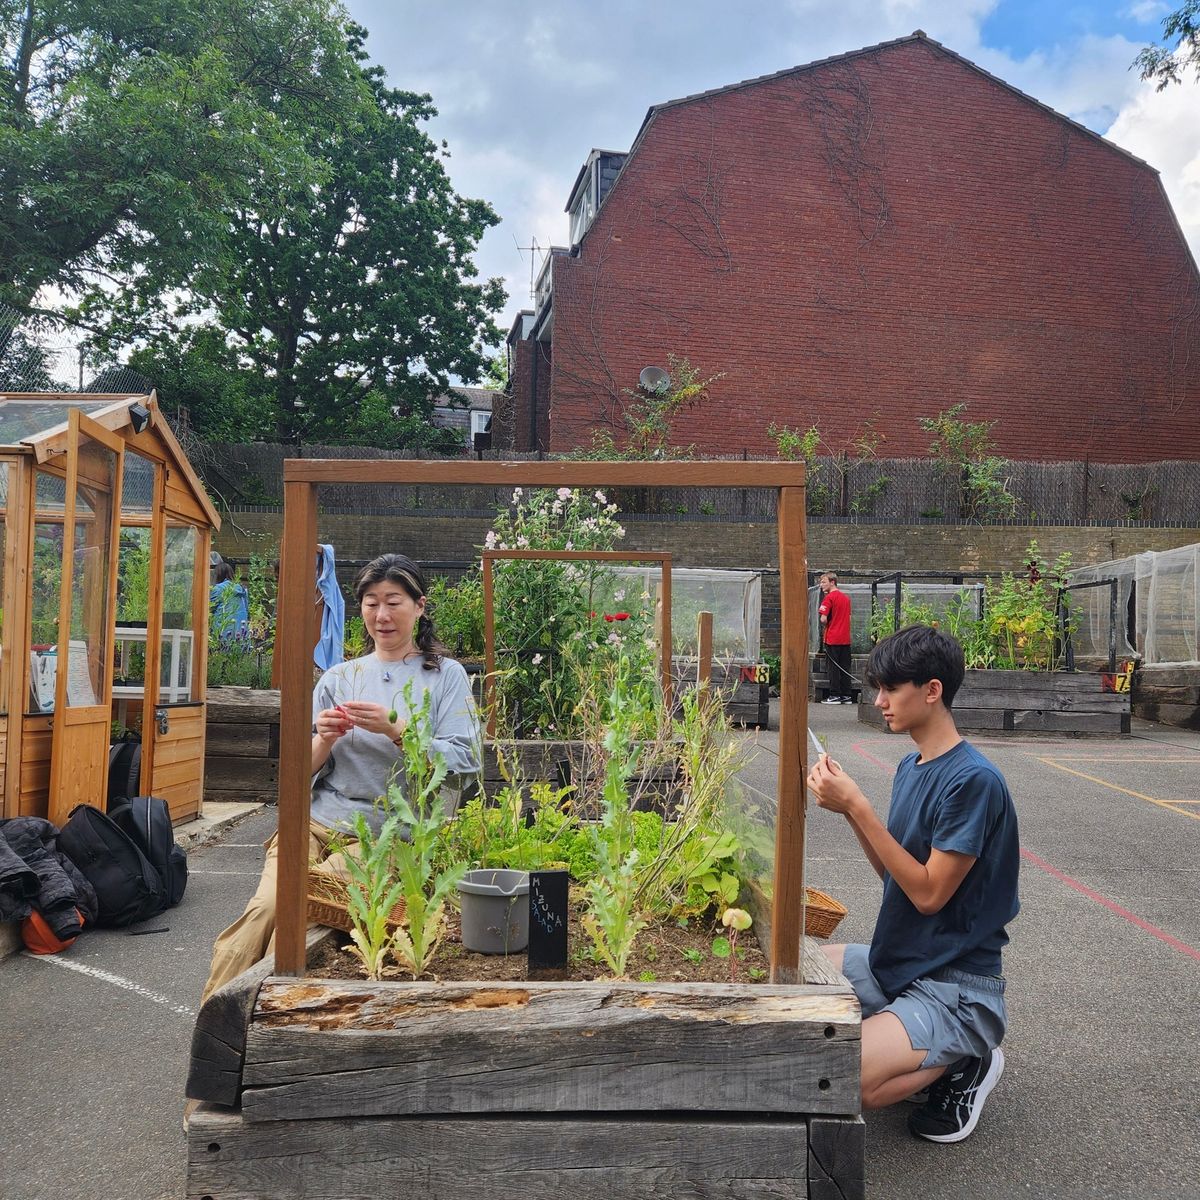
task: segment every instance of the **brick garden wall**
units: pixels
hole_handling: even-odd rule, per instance
[[[872,420],[887,457],[923,455],[931,440],[915,421],[965,400],[970,420],[994,420],[997,451],[1012,458],[1138,463],[1169,457],[1200,460],[1200,283],[1156,172],[921,38],[662,108],[653,117],[575,257],[554,258],[554,343],[550,451],[586,443],[600,421],[620,429],[619,412],[642,367],[681,354],[706,373],[724,371],[708,402],[677,421],[675,439],[715,453],[768,453],[767,424],[818,425],[836,450]],[[514,393],[529,386],[519,363]]]
[[[1200,524],[1192,528],[1159,528],[1142,526],[896,525],[810,523],[808,561],[812,570],[833,569],[845,574],[881,574],[898,570],[955,573],[997,573],[1017,567],[1031,538],[1036,538],[1047,559],[1069,550],[1076,565],[1105,561],[1147,550],[1160,550],[1200,542]],[[398,516],[363,513],[322,513],[318,523],[319,541],[333,543],[345,583],[354,564],[388,550],[399,550],[425,562],[468,562],[476,557],[490,523],[487,519],[451,516]],[[772,570],[778,562],[774,524],[716,521],[642,521],[626,518],[627,548],[671,551],[674,566]],[[252,552],[275,556],[282,528],[281,511],[233,512],[213,544],[227,559],[246,560]],[[778,576],[768,572],[763,585],[763,650],[773,653],[779,644]]]

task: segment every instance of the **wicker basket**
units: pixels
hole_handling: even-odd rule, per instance
[[[352,931],[353,926],[348,911],[348,883],[341,878],[317,871],[309,870],[307,878],[307,915],[310,922],[348,932]],[[405,911],[404,903],[400,901],[392,910],[387,923],[393,930],[403,922]]]
[[[845,906],[825,893],[810,887],[806,887],[805,932],[809,937],[826,938],[832,934],[848,910]]]

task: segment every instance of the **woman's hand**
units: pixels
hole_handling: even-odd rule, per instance
[[[342,707],[350,722],[350,727],[386,736],[394,741],[403,734],[407,723],[403,718],[398,716],[395,722],[388,721],[389,710],[379,704],[368,701],[347,701]]]
[[[317,715],[315,723],[317,736],[328,745],[332,746],[338,739],[350,730],[351,724],[349,716],[340,705],[329,709],[321,710]]]

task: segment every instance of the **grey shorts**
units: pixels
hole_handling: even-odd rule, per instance
[[[864,1019],[884,1011],[893,1013],[901,1020],[914,1050],[927,1051],[922,1067],[947,1066],[965,1056],[978,1057],[1001,1044],[1006,1028],[1005,980],[999,976],[983,976],[946,968],[916,981],[890,1003],[869,967],[867,945],[851,944],[845,945],[842,972],[851,983],[860,1002]]]

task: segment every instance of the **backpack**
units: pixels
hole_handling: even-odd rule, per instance
[[[137,794],[140,775],[141,753],[142,749],[140,741],[129,737],[116,742],[110,745],[107,794],[107,806],[110,812],[113,805],[124,798]]]
[[[163,908],[171,907],[179,903],[183,896],[188,878],[187,857],[185,851],[174,842],[173,828],[167,803],[162,798],[137,796],[129,799],[121,798],[109,808],[108,815],[136,844],[159,874],[163,885]]]
[[[119,927],[143,921],[161,912],[166,905],[164,883],[159,873],[129,834],[107,815],[91,805],[81,804],[72,811],[58,838],[58,848],[72,860],[95,890],[99,907],[97,925]]]

